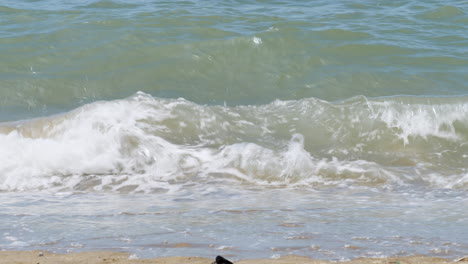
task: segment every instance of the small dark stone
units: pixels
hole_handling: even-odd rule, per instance
[[[233,263],[221,256],[217,256],[215,262],[211,263],[214,264],[233,264]]]

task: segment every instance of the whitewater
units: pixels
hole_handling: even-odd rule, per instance
[[[226,255],[229,259],[272,258],[293,254],[334,261],[365,257],[426,255],[454,259],[467,255],[468,227],[468,51],[468,5],[462,1],[350,1],[342,2],[316,1],[309,3],[298,1],[168,1],[7,1],[0,2],[0,250],[45,250],[59,253],[101,250],[127,251],[135,258]]]

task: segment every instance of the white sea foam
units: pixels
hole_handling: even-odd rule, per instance
[[[262,44],[262,39],[258,37],[253,37],[252,40],[254,43],[254,44],[258,45]]]
[[[377,102],[332,104],[314,99],[295,101],[277,101],[265,106],[246,106],[231,108],[198,105],[182,99],[172,100],[154,98],[142,92],[127,99],[92,103],[60,116],[1,125],[0,144],[0,190],[8,191],[41,190],[68,191],[103,191],[150,192],[154,190],[180,191],[180,186],[173,183],[220,181],[280,186],[372,185],[393,184],[403,185],[419,183],[448,188],[464,188],[467,184],[466,170],[463,166],[445,171],[437,170],[434,164],[422,160],[433,159],[439,163],[447,154],[434,155],[443,143],[449,147],[465,138],[464,129],[467,123],[466,104],[431,106]],[[411,146],[412,136],[424,139],[430,136],[448,140],[435,146],[427,142],[422,146]],[[417,149],[431,150],[426,156]],[[404,144],[397,143],[403,137]],[[467,147],[462,145],[460,151]]]
[[[409,137],[421,137],[425,138],[432,136],[456,141],[463,138],[456,129],[456,123],[461,122],[465,127],[468,122],[468,103],[462,104],[427,105],[421,104],[406,105],[392,101],[388,101],[381,103],[372,103],[369,108],[373,113],[373,117],[381,120],[386,123],[388,127],[398,129],[400,138],[404,140],[406,145],[409,141]]]

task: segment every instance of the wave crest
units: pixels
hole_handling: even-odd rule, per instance
[[[427,186],[451,188],[467,188],[466,163],[468,148],[468,103],[466,98],[429,99],[408,97],[371,99],[359,97],[336,103],[332,103],[312,98],[295,101],[276,101],[266,105],[229,107],[199,105],[183,99],[160,99],[140,92],[129,98],[121,100],[96,102],[61,115],[39,119],[0,124],[0,191],[42,190],[58,190],[148,192],[169,188],[168,186],[193,182],[200,184],[232,182],[272,186],[372,186],[421,184]]]

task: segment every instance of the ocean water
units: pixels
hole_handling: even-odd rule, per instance
[[[136,258],[167,256],[202,256],[211,258],[220,254],[234,260],[249,258],[272,258],[292,254],[328,260],[423,254],[453,259],[468,254],[468,3],[464,1],[363,1],[359,0],[339,1],[120,1],[6,0],[0,2],[0,250],[46,250],[60,253],[93,250],[126,251]]]

